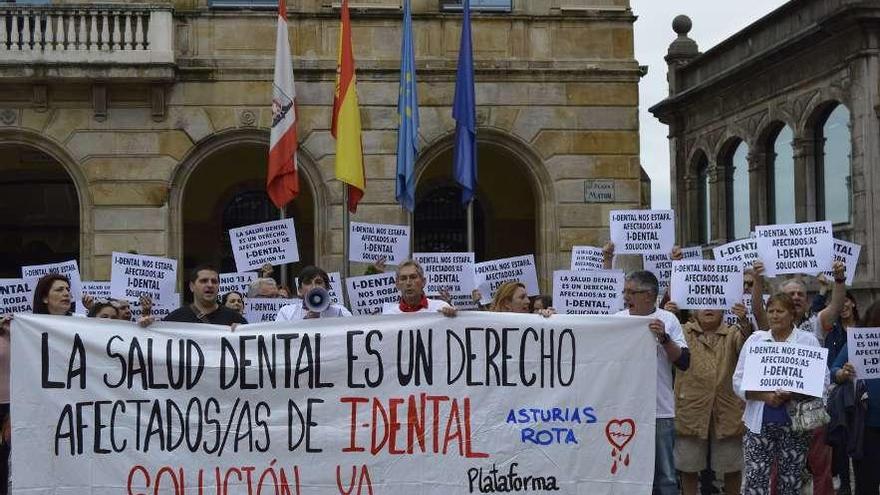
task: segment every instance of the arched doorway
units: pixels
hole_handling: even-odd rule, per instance
[[[34,147],[20,144],[0,144],[0,195],[3,199],[0,203],[0,230],[3,240],[0,244],[0,278],[19,278],[21,274],[20,266],[80,259],[80,203],[75,183],[62,164],[50,155]]]

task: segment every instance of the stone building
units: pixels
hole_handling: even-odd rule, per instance
[[[108,280],[112,251],[132,251],[181,259],[184,267],[210,260],[233,272],[227,229],[280,217],[265,195],[276,16],[272,0],[161,0],[150,3],[131,1],[103,4],[59,0],[50,4],[0,3],[0,276],[16,277],[19,265],[77,258],[85,279]],[[640,69],[633,57],[633,14],[626,0],[474,0],[473,30],[478,112],[479,180],[475,211],[477,260],[536,253],[543,287],[548,290],[552,270],[567,265],[572,245],[597,245],[607,237],[608,210],[649,205],[640,164],[637,110]],[[417,166],[417,211],[411,216],[394,202],[397,102],[402,11],[400,0],[352,0],[353,38],[362,115],[367,192],[353,221],[412,224],[416,251],[465,251],[465,216],[451,174],[453,120],[451,111],[461,23],[460,2],[453,0],[412,0],[421,113],[421,153]],[[293,62],[297,91],[301,194],[285,212],[296,221],[302,261],[337,270],[343,266],[342,186],[333,178],[334,144],[330,130],[339,27],[339,1],[288,0]],[[614,203],[588,204],[585,200],[586,179],[613,179]]]
[[[670,96],[649,110],[669,127],[673,207],[676,211],[679,243],[713,245],[747,237],[756,225],[826,220],[834,222],[834,236],[863,246],[854,286],[866,297],[877,292],[880,281],[880,209],[877,202],[880,185],[877,164],[880,157],[880,50],[880,0],[792,0],[704,53],[699,52],[696,42],[688,37],[692,21],[681,15],[672,24],[678,36],[670,45],[667,56]]]

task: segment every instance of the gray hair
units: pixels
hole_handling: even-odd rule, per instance
[[[396,271],[395,278],[399,278],[400,273],[403,268],[411,266],[415,268],[420,278],[424,279],[425,277],[424,270],[420,263],[414,259],[410,259],[403,262],[397,267]]]
[[[783,293],[787,286],[794,284],[799,285],[803,292],[807,292],[807,287],[803,280],[797,276],[793,277],[783,281],[779,286],[779,290]]]
[[[659,283],[657,277],[652,272],[645,270],[641,270],[630,273],[626,277],[626,281],[635,283],[643,290],[647,290],[651,292],[656,299],[659,293]]]
[[[250,284],[247,296],[250,298],[256,297],[259,292],[262,285],[266,284],[270,284],[277,287],[277,284],[273,278],[257,278]]]

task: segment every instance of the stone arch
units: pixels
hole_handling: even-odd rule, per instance
[[[688,176],[695,177],[698,175],[700,166],[700,161],[704,159],[708,162],[709,160],[709,154],[705,151],[703,146],[695,146],[687,160],[686,175]]]
[[[0,143],[7,145],[28,147],[44,153],[60,164],[72,181],[76,190],[79,207],[79,258],[78,262],[81,275],[85,278],[92,276],[93,231],[92,218],[93,200],[89,186],[89,182],[78,163],[62,145],[40,133],[32,130],[21,128],[0,128]]]

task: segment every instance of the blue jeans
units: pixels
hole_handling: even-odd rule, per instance
[[[679,491],[674,461],[674,443],[675,437],[674,418],[656,418],[655,441],[655,466],[653,488],[653,495],[678,495]]]

